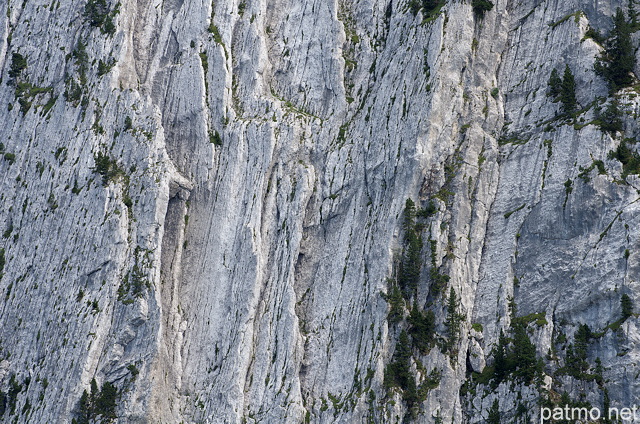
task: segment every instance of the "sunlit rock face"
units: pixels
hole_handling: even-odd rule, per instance
[[[429,423],[540,422],[540,408],[570,405],[602,409],[639,404],[637,304],[640,170],[637,80],[613,89],[595,63],[613,42],[615,9],[622,7],[634,49],[639,40],[628,1],[422,1],[148,0],[8,0],[0,4],[0,233],[0,422],[241,423]],[[554,68],[562,82],[558,95],[548,83]]]

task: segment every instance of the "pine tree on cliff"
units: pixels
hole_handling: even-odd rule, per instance
[[[453,287],[451,287],[449,296],[447,302],[447,316],[445,320],[445,326],[447,327],[448,339],[445,346],[450,349],[450,353],[453,355],[457,352],[454,348],[459,339],[461,326],[462,321],[465,319],[465,315],[458,312],[458,308],[460,301]]]
[[[416,229],[415,222],[416,210],[414,202],[410,199],[406,199],[403,228],[405,232],[404,241],[405,245],[402,259],[400,265],[398,281],[401,288],[407,299],[414,295],[417,288],[420,275],[421,263],[422,238]]]
[[[623,294],[621,298],[622,320],[625,320],[633,315],[633,304],[630,298],[627,294]]]
[[[510,372],[509,365],[507,359],[507,347],[508,343],[507,339],[502,330],[501,329],[499,337],[498,343],[494,348],[494,377],[496,387]]]
[[[612,92],[629,85],[633,83],[634,77],[632,73],[636,62],[631,36],[632,28],[626,19],[623,10],[618,7],[614,21],[614,26],[605,45],[605,50],[597,60],[594,66],[597,74],[603,77],[607,81]]]
[[[549,87],[549,96],[554,99],[561,93],[562,80],[559,75],[557,69],[554,68],[551,73],[548,83]]]
[[[568,65],[566,65],[562,81],[560,93],[560,99],[562,103],[563,107],[563,113],[570,114],[575,111],[577,104],[575,89],[576,85],[574,76],[571,71]]]

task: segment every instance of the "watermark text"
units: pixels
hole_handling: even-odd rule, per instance
[[[566,405],[562,407],[549,408],[543,407],[540,412],[540,423],[543,424],[566,420],[576,420],[595,421],[604,418],[617,422],[621,420],[625,423],[633,423],[640,422],[640,408],[635,405],[631,407],[618,408],[614,407],[610,407],[606,412],[597,407],[590,408],[584,407],[574,407]]]

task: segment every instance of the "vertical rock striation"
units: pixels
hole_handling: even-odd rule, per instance
[[[449,0],[429,11],[418,1],[163,0],[8,1],[0,5],[0,200],[0,415],[2,422],[240,423],[245,422],[484,422],[497,416],[517,422],[538,422],[540,405],[632,406],[638,399],[637,316],[621,309],[622,294],[637,300],[639,207],[637,85],[612,92],[593,68],[606,43],[592,30],[608,35],[618,6],[628,12],[628,1],[497,1],[484,12],[467,1]],[[548,91],[549,76],[567,65],[575,79],[577,107],[570,116]],[[622,132],[602,130],[603,112],[617,98]],[[418,271],[406,285],[410,264]]]

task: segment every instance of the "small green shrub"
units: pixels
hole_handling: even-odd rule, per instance
[[[56,102],[58,98],[58,96],[54,96],[52,95],[47,102],[43,107],[43,115],[45,115],[52,109]]]
[[[110,58],[107,62],[100,60],[99,59],[97,75],[102,76],[106,74],[115,66],[116,62],[115,58]]]
[[[14,228],[12,223],[10,223],[8,227],[4,232],[2,236],[4,238],[8,238],[11,236],[11,232],[12,234]],[[1,274],[1,269],[0,272]]]
[[[590,178],[589,174],[592,170],[597,169],[599,175],[606,175],[607,173],[604,164],[603,160],[594,160],[590,166],[586,168],[581,167],[579,168],[581,172],[577,175],[585,182],[589,182]]]
[[[135,299],[143,296],[146,289],[150,289],[151,285],[144,270],[149,267],[149,263],[148,252],[143,250],[140,246],[137,246],[134,251],[134,264],[130,272],[125,275],[123,280],[118,289],[117,294],[117,300],[122,302],[125,304],[130,304],[134,303]]]
[[[14,415],[19,393],[23,391],[23,385],[18,382],[15,378],[15,375],[12,374],[10,378],[9,385],[9,389],[7,394],[4,399],[5,409],[9,408],[9,415]],[[28,382],[26,380],[24,385],[28,386]]]
[[[86,45],[82,38],[80,38],[77,43],[77,44],[72,53],[73,58],[75,59],[75,63],[78,69],[79,79],[79,83],[83,88],[87,83],[87,74],[89,58],[86,49]]]
[[[4,160],[9,161],[11,165],[12,164],[16,161],[15,160],[16,157],[14,153],[5,153],[4,156]]]
[[[571,179],[567,179],[564,184],[566,195],[569,195],[573,190],[573,183]]]
[[[508,212],[504,214],[504,218],[507,219],[512,215],[517,212],[523,209],[526,205],[526,203],[525,203],[516,209]]]
[[[125,132],[132,129],[133,127],[132,119],[130,116],[126,116],[124,120],[124,125],[123,132]]]
[[[131,198],[128,193],[124,193],[126,194],[123,194],[123,202],[126,207],[130,209],[133,205],[133,202]]]
[[[436,205],[433,201],[429,201],[429,202],[426,207],[421,209],[417,211],[416,216],[422,218],[428,218],[434,215],[438,210],[437,206]]]
[[[58,208],[58,205],[54,195],[52,191],[47,201],[49,207],[52,211]]]
[[[599,44],[603,45],[606,39],[599,31],[589,26],[585,34],[584,38],[590,38],[592,39]]]
[[[427,19],[440,7],[444,5],[445,1],[441,0],[409,0],[408,4],[410,12],[415,16],[422,8],[424,18]]]
[[[139,371],[135,364],[129,364],[127,367],[128,370],[131,374],[133,379],[134,378],[139,374]]]
[[[94,171],[100,174],[103,178],[103,185],[106,186],[112,181],[115,181],[116,179],[125,175],[124,171],[120,168],[115,160],[110,158],[109,156],[101,152],[96,153],[98,154],[94,154],[94,160],[95,164]]]
[[[106,0],[89,0],[85,6],[84,14],[86,18],[91,26],[100,28],[102,33],[112,35],[115,33],[115,27],[114,20],[119,11],[120,3],[117,3],[113,10],[110,10]]]
[[[81,85],[76,82],[74,78],[68,78],[66,81],[64,96],[66,100],[73,103],[77,105],[82,98],[83,90]]]
[[[102,26],[105,18],[108,13],[109,9],[106,0],[89,0],[85,6],[85,16],[88,20],[91,25],[98,27]]]
[[[10,68],[8,75],[12,78],[17,79],[20,75],[27,67],[27,63],[26,58],[19,53],[15,52],[12,55],[12,60]]]
[[[72,189],[72,193],[77,195],[78,194],[81,192],[81,188],[78,185],[78,184],[77,180],[74,180],[74,185]]]
[[[207,92],[208,94],[208,82],[207,78],[208,72],[208,58],[206,52],[200,52],[199,54],[201,61],[203,69],[204,77],[205,90],[205,94],[208,100]]]
[[[636,174],[636,175],[640,174],[640,155],[629,147],[627,144],[627,139],[623,139],[620,143],[617,149],[609,153],[609,158],[618,160],[622,163],[623,167],[623,171],[622,176],[624,178],[629,175]]]
[[[613,134],[623,130],[622,112],[619,107],[619,102],[617,99],[613,99],[607,106],[604,112],[601,113],[597,110],[598,118],[597,122],[602,132],[607,132]]]
[[[209,134],[209,142],[217,146],[222,146],[222,140],[220,134],[217,132],[219,131],[210,131]]]
[[[481,17],[483,17],[485,13],[486,12],[492,10],[494,6],[493,2],[489,0],[472,0],[472,6],[475,13]]]

